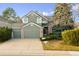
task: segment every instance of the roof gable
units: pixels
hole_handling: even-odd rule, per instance
[[[47,18],[38,12],[32,11],[30,11],[30,12],[22,17],[22,18],[26,16],[29,16],[30,14],[34,14],[39,16],[43,18],[47,21],[48,21],[48,18]]]

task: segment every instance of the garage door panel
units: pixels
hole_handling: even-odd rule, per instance
[[[26,26],[24,29],[24,38],[40,38],[40,28],[34,25],[32,26],[28,25],[30,26]]]
[[[21,30],[17,29],[13,29],[13,38],[21,38]]]

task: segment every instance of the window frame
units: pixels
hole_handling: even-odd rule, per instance
[[[23,23],[28,23],[28,17],[24,17],[23,19]]]
[[[37,23],[42,23],[42,17],[37,17]]]

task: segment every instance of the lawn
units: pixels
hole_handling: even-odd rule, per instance
[[[42,42],[44,50],[58,50],[71,51],[79,51],[79,46],[75,46],[69,45],[64,44],[62,40],[51,40],[45,43],[45,41]]]

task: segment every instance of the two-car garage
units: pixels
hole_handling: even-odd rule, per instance
[[[42,37],[42,32],[41,31],[42,27],[38,25],[33,23],[28,23],[30,24],[25,25],[20,29],[14,29],[13,32],[13,38],[40,38],[41,35]]]

